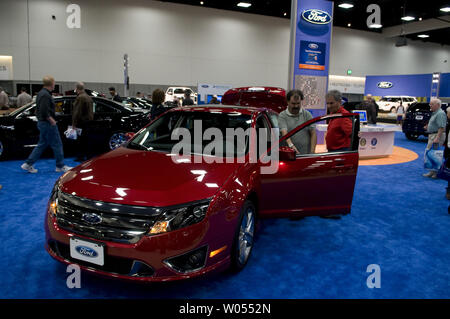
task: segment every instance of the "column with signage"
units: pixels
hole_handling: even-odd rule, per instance
[[[329,62],[332,28],[333,2],[322,0],[292,0],[291,29],[290,70],[289,88],[301,89],[305,96],[304,107],[310,111],[314,117],[326,114],[326,104],[325,97],[328,85]]]

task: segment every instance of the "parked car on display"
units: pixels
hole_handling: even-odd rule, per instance
[[[359,115],[329,115],[314,119],[297,127],[281,139],[282,141],[327,119],[347,117],[353,120],[352,150],[346,152],[297,155],[291,148],[283,147],[279,149],[280,162],[274,162],[278,171],[272,174],[261,174],[262,161],[249,161],[250,153],[256,149],[262,133],[277,127],[277,113],[270,109],[216,105],[181,107],[169,110],[137,133],[129,142],[110,152],[80,165],[63,175],[55,184],[47,209],[45,226],[47,251],[54,259],[67,264],[77,264],[84,270],[111,277],[140,281],[169,281],[190,278],[230,267],[239,270],[247,264],[254,244],[255,223],[259,218],[345,214],[350,213],[358,164]],[[207,148],[204,141],[191,138],[184,144],[191,146],[194,152],[185,151],[179,160],[172,149],[177,141],[170,138],[176,128],[184,128],[195,133],[192,123],[201,119],[203,133],[209,128],[218,128],[226,138],[217,138],[218,145],[229,145],[227,129],[239,129],[256,128],[238,143],[231,145],[231,153],[216,152],[205,157],[223,160],[205,162],[203,155]],[[296,189],[294,197],[287,189]]]
[[[137,110],[104,98],[98,97],[92,97],[93,101],[94,115],[94,120],[91,124],[92,136],[91,142],[95,145],[94,149],[101,153],[115,148],[119,146],[128,139],[125,133],[137,131],[149,122],[148,115],[146,110]],[[0,160],[8,155],[13,156],[28,156],[33,147],[37,145],[39,138],[39,131],[37,127],[37,118],[35,114],[36,108],[36,103],[32,102],[16,110],[5,116],[0,117]],[[54,97],[56,108],[56,119],[63,143],[65,153],[70,155],[75,144],[73,140],[68,140],[63,133],[72,122],[72,104],[76,96]]]
[[[402,130],[406,137],[411,140],[417,140],[421,135],[428,136],[428,133],[425,131],[424,126],[427,125],[432,114],[430,108],[429,103],[413,103],[409,108],[405,115],[402,126]],[[446,103],[442,103],[441,108],[445,111],[449,105]]]
[[[417,102],[417,99],[415,97],[407,96],[386,96],[382,98],[376,103],[380,106],[379,107],[380,111],[384,111],[394,113],[396,113],[397,109],[401,102],[405,109],[406,110],[407,110],[409,106],[413,103]]]
[[[123,98],[122,103],[130,107],[136,108],[139,109],[144,109],[149,110],[152,108],[152,104],[147,100],[142,98],[132,97],[125,97],[127,98]]]
[[[271,87],[241,87],[235,88],[229,90],[223,95],[221,103],[225,105],[250,106],[257,107],[266,107],[270,108],[276,112],[279,113],[285,110],[287,106],[286,96],[286,92],[283,88]]]
[[[185,97],[185,93],[187,90],[190,94],[191,99],[194,101],[194,104],[197,104],[197,95],[191,88],[187,87],[168,87],[165,93],[165,101],[167,102],[171,102],[175,99],[173,98],[176,97],[181,100]]]

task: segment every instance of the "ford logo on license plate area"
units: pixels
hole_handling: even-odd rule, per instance
[[[78,253],[84,256],[92,258],[96,258],[98,256],[97,252],[93,249],[89,247],[83,246],[79,246],[75,247],[75,249]]]

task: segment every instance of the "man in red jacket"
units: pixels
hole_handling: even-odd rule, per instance
[[[327,148],[329,152],[351,151],[351,139],[353,126],[350,118],[336,118],[329,121],[328,126],[326,137],[326,142]],[[343,114],[350,114],[341,104],[342,94],[336,90],[332,90],[327,93],[326,98],[327,107],[330,114],[342,113]]]

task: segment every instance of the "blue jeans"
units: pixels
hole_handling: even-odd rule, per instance
[[[38,145],[34,148],[32,152],[26,161],[27,165],[33,165],[40,157],[47,147],[51,147],[55,156],[56,160],[56,167],[61,168],[64,166],[64,162],[63,147],[61,139],[59,133],[57,125],[52,125],[47,121],[38,121],[37,126],[40,132],[39,140]]]

